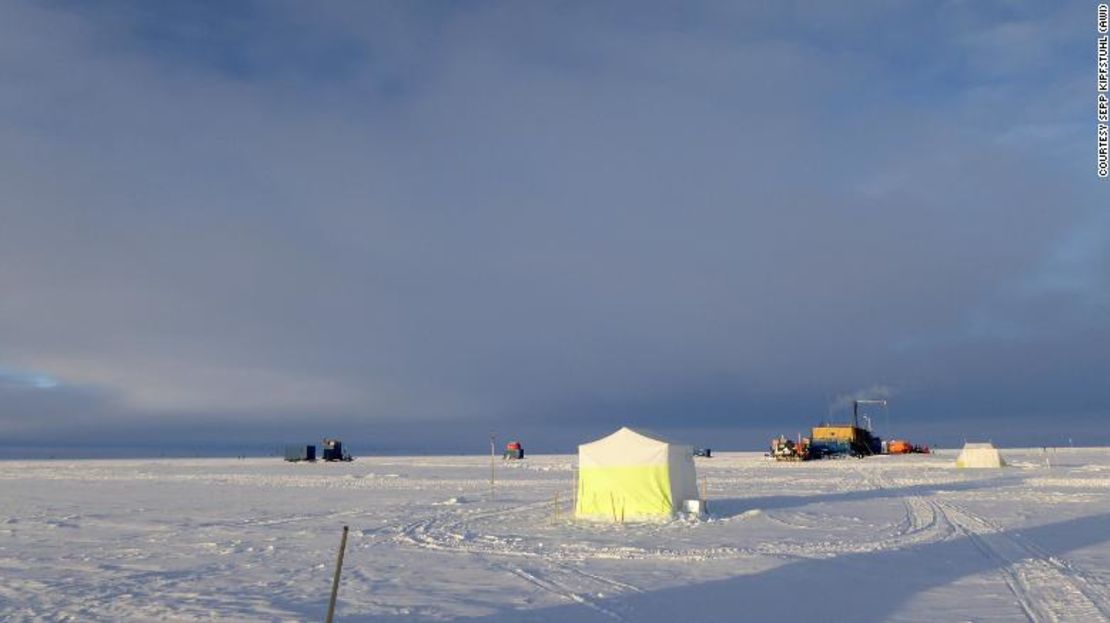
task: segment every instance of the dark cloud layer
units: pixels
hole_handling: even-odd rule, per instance
[[[890,392],[896,432],[948,443],[987,435],[1002,443],[1110,442],[1100,423],[1110,413],[1106,188],[1093,177],[1093,18],[1087,6],[857,3],[850,12],[814,4],[648,6],[642,3],[485,3],[455,6],[402,3],[195,3],[9,4],[0,31],[0,372],[0,427],[6,446],[259,448],[290,438],[338,433],[380,451],[473,449],[493,429],[557,450],[625,422],[736,447],[757,447],[768,434],[810,426],[840,396],[878,385]],[[57,385],[28,383],[29,373],[58,379]]]

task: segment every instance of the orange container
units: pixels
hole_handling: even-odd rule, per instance
[[[913,450],[913,446],[908,441],[900,440],[891,440],[888,445],[888,454],[902,454],[911,453]]]

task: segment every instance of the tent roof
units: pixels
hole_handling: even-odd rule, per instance
[[[622,427],[616,431],[600,439],[582,445],[587,446],[636,437],[641,438],[646,441],[670,445],[688,445],[686,444],[678,444],[656,433],[640,429],[635,429],[628,427]]]
[[[964,449],[993,449],[994,447],[992,443],[988,442],[965,442]]]

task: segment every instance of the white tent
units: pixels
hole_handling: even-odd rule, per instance
[[[625,427],[602,439],[579,446],[579,474],[575,509],[576,517],[618,521],[669,518],[681,509],[684,501],[699,499],[692,446],[673,443],[658,436]]]
[[[996,468],[1004,466],[1005,463],[998,451],[990,442],[985,443],[966,443],[960,453],[956,461],[956,468]]]

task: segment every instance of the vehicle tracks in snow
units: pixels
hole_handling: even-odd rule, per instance
[[[956,530],[936,501],[923,496],[910,494],[897,497],[903,507],[903,517],[892,535],[878,539],[876,543],[876,549],[900,549],[908,546],[948,540],[956,534]],[[888,490],[898,488],[901,484],[890,480],[880,472],[859,469],[858,473],[866,484],[872,488]]]
[[[937,502],[961,533],[985,556],[997,562],[1002,578],[1030,622],[1110,621],[1110,594],[1098,579],[1068,561],[1050,554],[1017,532],[1004,529],[996,523],[949,502]]]
[[[322,512],[281,517],[256,517],[234,520],[202,522],[195,525],[199,528],[213,528],[217,527],[241,529],[246,528],[261,528],[305,522],[317,522],[332,521],[338,518],[361,516],[367,513],[366,509],[353,509],[353,510],[330,512]]]
[[[469,528],[472,523],[549,508],[552,503],[546,500],[530,504],[463,515],[440,513],[401,526],[393,538],[395,542],[428,550],[527,559],[527,561],[515,564],[495,564],[494,566],[566,601],[581,605],[614,620],[624,620],[620,613],[599,603],[603,599],[622,594],[643,592],[639,587],[625,582],[582,570],[575,563],[560,561],[554,552],[521,547],[514,539],[489,535],[476,537]]]
[[[554,594],[568,601],[582,605],[615,620],[625,620],[619,612],[601,605],[598,601],[623,593],[643,593],[638,587],[598,575],[585,572],[572,566],[556,563],[548,563],[542,569],[528,569],[518,566],[506,568],[514,575],[537,587]]]
[[[550,508],[552,502],[544,500],[526,505],[478,512],[468,514],[456,513],[439,513],[405,524],[397,529],[397,534],[392,538],[395,543],[414,546],[424,549],[479,554],[497,554],[515,556],[537,556],[542,553],[518,548],[513,541],[491,535],[483,536],[476,536],[465,527],[474,522],[510,515],[521,514],[531,510]]]
[[[655,550],[622,547],[616,556],[606,554],[606,547],[542,549],[542,544],[524,542],[521,537],[492,535],[474,525],[507,516],[530,514],[551,506],[549,501],[464,514],[440,512],[395,528],[393,542],[435,551],[465,553],[521,560],[516,564],[498,563],[494,566],[568,602],[576,603],[617,621],[624,617],[611,603],[601,604],[616,595],[643,592],[636,586],[581,570],[578,566],[583,560],[609,558],[712,559],[716,560],[763,556],[790,557],[827,557],[862,551],[891,550],[962,538],[997,564],[999,574],[1027,620],[1038,623],[1057,623],[1069,621],[1110,621],[1110,594],[1100,576],[1081,569],[1071,562],[1052,555],[1026,538],[953,503],[913,494],[898,496],[905,513],[892,532],[867,542],[809,542],[793,547],[779,542],[771,551],[764,548],[716,548],[711,551]],[[860,476],[874,489],[894,489],[903,485],[878,471],[860,470]]]
[[[910,495],[902,498],[906,511],[907,534],[919,533],[928,524],[943,525],[948,539],[954,534],[965,538],[985,556],[996,562],[1003,580],[1027,619],[1033,622],[1110,621],[1110,595],[1098,579],[1070,562],[1048,553],[1018,532],[1007,530],[998,524],[951,502]],[[864,474],[865,479],[881,489],[892,484],[879,473]],[[925,516],[932,518],[922,523]]]

